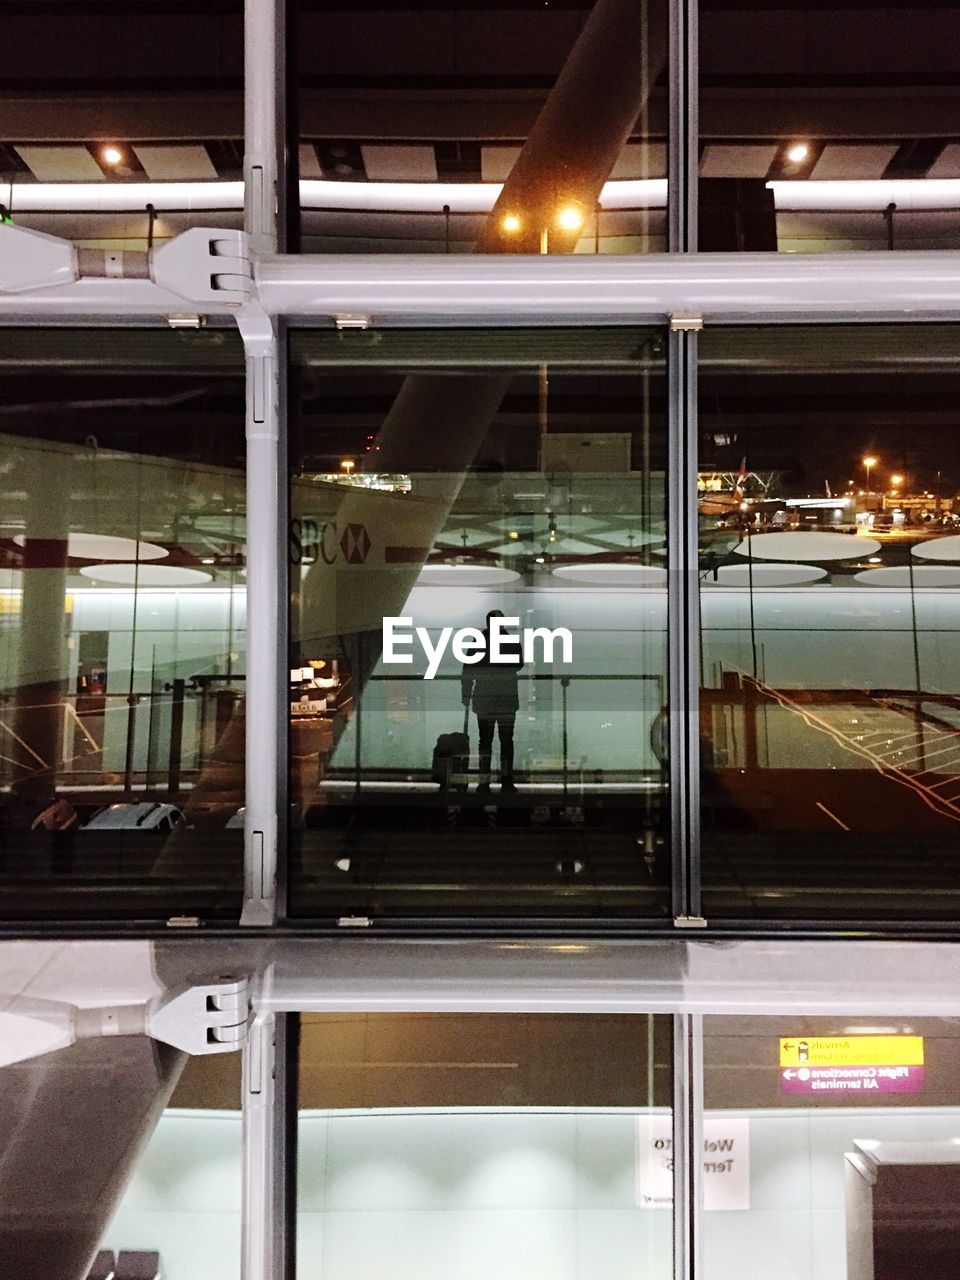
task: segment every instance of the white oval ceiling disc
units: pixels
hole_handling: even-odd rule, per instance
[[[168,549],[156,544],[119,536],[78,532],[71,532],[68,536],[68,557],[104,561],[150,561],[166,558],[169,554]],[[25,546],[26,539],[24,535],[16,535],[13,540],[19,546]]]
[[[801,564],[760,563],[756,564],[737,564],[720,566],[716,571],[708,570],[701,573],[701,584],[706,586],[749,588],[794,586],[807,584],[821,580],[827,576],[827,569]]]
[[[469,565],[431,564],[423,567],[416,581],[416,586],[471,587],[483,588],[508,585],[520,579],[520,574],[514,570],[495,566],[483,565]]]
[[[609,562],[600,562],[592,564],[558,566],[551,571],[553,576],[566,582],[609,588],[638,588],[664,587],[667,579],[667,570],[659,566],[638,565]]]
[[[849,534],[801,530],[782,532],[760,533],[745,539],[736,546],[735,551],[740,556],[758,559],[797,562],[846,560],[855,559],[874,554],[880,549],[880,543],[873,539]]]
[[[960,535],[950,535],[923,542],[913,547],[912,553],[915,557],[923,560],[944,561],[960,561]]]
[[[212,575],[199,570],[167,565],[141,564],[102,564],[82,567],[79,572],[82,576],[101,582],[113,585],[148,587],[194,586],[211,581]]]
[[[913,567],[905,565],[886,567],[862,571],[853,575],[856,581],[866,586],[908,589],[912,586],[919,588],[960,588],[960,567],[943,567],[932,565],[918,565]]]

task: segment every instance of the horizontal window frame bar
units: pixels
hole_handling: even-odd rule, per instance
[[[241,309],[229,301],[198,308],[204,316],[225,318],[251,312],[285,318],[293,322],[379,327],[550,327],[665,323],[672,317],[700,317],[706,325],[888,321],[902,324],[960,321],[960,251],[934,250],[795,255],[760,253],[613,255],[265,255],[256,262],[254,297]],[[0,326],[68,323],[75,326],[148,324],[198,309],[147,280],[83,278],[75,283],[0,296]]]

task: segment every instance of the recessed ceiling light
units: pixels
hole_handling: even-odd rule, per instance
[[[805,142],[796,142],[790,146],[787,152],[787,157],[790,162],[796,164],[800,164],[808,158],[810,150],[809,145]]]
[[[116,145],[108,144],[101,149],[101,158],[105,164],[112,166],[118,166],[124,159],[123,153]]]

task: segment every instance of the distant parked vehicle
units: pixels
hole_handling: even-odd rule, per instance
[[[175,805],[158,802],[132,802],[113,804],[99,811],[84,827],[88,830],[132,830],[170,832],[184,823],[183,812]]]

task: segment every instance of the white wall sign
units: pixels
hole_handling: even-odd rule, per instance
[[[704,1120],[703,1167],[704,1206],[706,1210],[746,1210],[750,1208],[750,1168],[749,1119],[705,1116]],[[637,1116],[636,1177],[636,1204],[643,1208],[669,1207],[672,1203],[672,1175],[673,1171],[672,1124],[670,1115]]]

